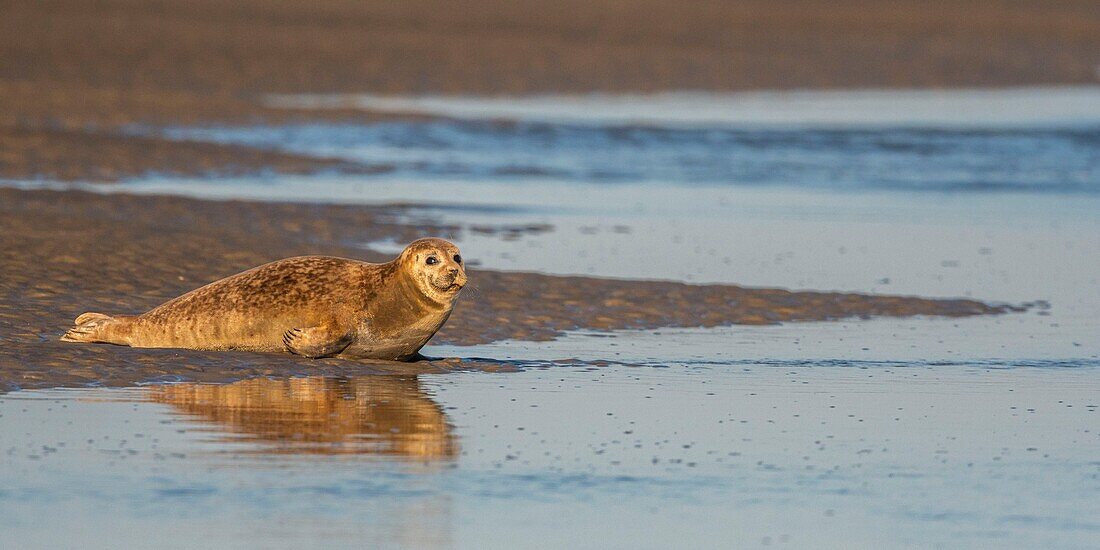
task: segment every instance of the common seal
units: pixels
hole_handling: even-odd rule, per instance
[[[287,351],[310,358],[333,356],[393,360],[414,360],[422,347],[446,321],[467,279],[458,247],[443,239],[427,238],[411,242],[394,261],[378,264],[327,256],[303,256],[272,262],[203,286],[137,316],[113,316],[90,312],[80,315],[62,340],[73,342],[99,342],[147,348],[175,348],[269,352]]]

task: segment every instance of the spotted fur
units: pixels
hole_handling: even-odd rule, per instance
[[[91,312],[82,314],[61,340],[73,342],[98,342],[149,348],[182,348],[206,350],[242,350],[264,352],[290,352],[309,357],[340,357],[407,360],[417,357],[419,350],[446,321],[467,278],[456,246],[446,240],[429,238],[413,242],[392,262],[377,264],[335,257],[307,256],[280,260],[216,281],[176,298],[138,316],[112,316]]]

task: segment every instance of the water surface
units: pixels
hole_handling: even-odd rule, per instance
[[[389,166],[374,176],[266,176],[219,179],[144,179],[100,191],[272,200],[420,204],[407,216],[455,226],[474,281],[478,268],[933,296],[967,296],[995,302],[1043,302],[1024,314],[962,319],[869,320],[762,327],[573,333],[553,342],[502,342],[473,348],[429,346],[428,354],[543,364],[511,373],[457,372],[430,375],[252,380],[219,386],[184,383],[133,388],[17,392],[0,397],[0,528],[19,547],[171,545],[512,547],[518,539],[552,547],[707,547],[734,542],[739,546],[1082,548],[1100,538],[1100,435],[1096,428],[1100,377],[1100,122],[1094,88],[995,92],[810,94],[567,98],[295,98],[317,108],[346,105],[433,115],[437,118],[351,124],[169,129],[175,138],[252,144]],[[393,252],[404,243],[364,242],[361,247]]]
[[[1086,547],[1096,540],[1100,467],[1096,462],[1097,365],[1020,367],[828,364],[814,361],[784,365],[666,363],[663,368],[611,366],[601,368],[559,367],[504,374],[468,373],[388,379],[250,381],[216,388],[190,385],[128,389],[21,392],[0,398],[0,431],[6,435],[0,459],[0,524],[15,547],[164,545],[169,547],[350,546],[506,547],[520,539],[550,546],[617,547],[706,547],[723,540],[743,546],[840,547]]]

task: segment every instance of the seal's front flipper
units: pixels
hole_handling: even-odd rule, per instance
[[[331,325],[323,325],[321,326],[290,329],[283,334],[283,343],[290,352],[310,358],[317,358],[331,356],[340,352],[350,344],[353,338],[353,332]]]

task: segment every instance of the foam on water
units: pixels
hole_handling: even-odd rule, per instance
[[[311,109],[354,108],[377,112],[430,115],[469,120],[507,120],[596,125],[644,125],[671,128],[789,127],[803,128],[906,127],[941,128],[985,128],[1071,126],[1100,123],[1100,86],[1063,86],[998,89],[929,90],[902,90],[772,91],[735,93],[679,92],[644,95],[610,95],[462,96],[298,95],[270,96],[269,101],[273,106]]]

